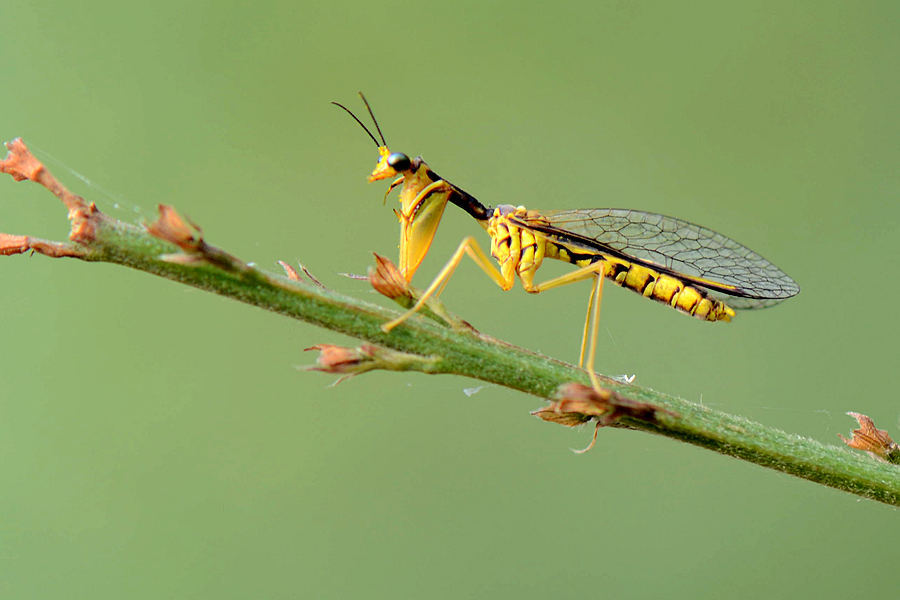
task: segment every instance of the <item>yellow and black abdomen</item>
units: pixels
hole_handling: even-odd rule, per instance
[[[637,292],[644,296],[661,302],[690,315],[708,321],[730,321],[735,312],[720,300],[713,298],[700,288],[687,284],[676,278],[656,271],[644,266],[615,259],[610,260],[614,271],[607,276],[619,285]]]
[[[682,312],[707,321],[730,321],[735,312],[723,302],[710,296],[700,288],[687,284],[679,279],[659,272],[648,267],[599,253],[582,253],[575,249],[568,249],[547,239],[546,257],[559,259],[583,267],[602,260],[605,264],[604,275],[618,285],[665,304]]]

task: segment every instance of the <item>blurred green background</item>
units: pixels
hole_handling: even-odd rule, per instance
[[[364,181],[377,156],[370,140],[331,100],[361,109],[356,90],[367,92],[392,149],[423,155],[437,171],[489,204],[512,203],[541,208],[632,207],[679,216],[723,232],[768,256],[801,284],[801,296],[770,310],[743,314],[731,325],[704,324],[610,286],[605,296],[598,368],[608,374],[637,374],[636,382],[833,444],[856,424],[844,412],[862,411],[899,437],[900,412],[896,395],[898,260],[898,6],[896,2],[493,3],[475,2],[22,2],[2,3],[0,138],[22,137],[64,182],[114,216],[134,222],[153,216],[157,202],[170,203],[202,225],[210,242],[275,271],[275,260],[301,261],[332,288],[377,302],[365,284],[337,274],[365,272],[373,251],[396,256],[397,225],[380,187]],[[590,440],[590,428],[571,431],[528,416],[541,401],[499,388],[457,377],[372,373],[331,388],[332,376],[297,371],[315,359],[304,347],[352,340],[186,287],[114,266],[22,256],[0,260],[0,338],[5,349],[0,373],[0,596],[7,598],[444,598],[631,597],[714,598],[891,596],[896,588],[897,510],[672,441],[624,431],[603,431],[589,455],[571,454]],[[536,295],[501,291],[467,262],[444,292],[449,307],[488,333],[565,360],[576,360],[587,285]],[[68,231],[62,207],[42,189],[0,180],[0,231],[64,238]],[[424,286],[465,234],[484,235],[466,215],[449,207],[431,254],[415,280]]]

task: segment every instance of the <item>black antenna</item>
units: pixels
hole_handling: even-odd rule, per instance
[[[374,136],[358,117],[351,111],[347,108],[341,104],[337,102],[332,102],[332,104],[336,105],[345,111],[360,125],[373,141],[378,148],[380,145],[377,140]]]
[[[381,138],[383,146],[387,146],[385,139],[379,125],[369,104],[367,100],[360,90],[358,93],[365,105],[372,119]]]

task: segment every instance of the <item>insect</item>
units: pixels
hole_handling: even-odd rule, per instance
[[[510,290],[518,277],[526,292],[537,293],[581,280],[593,279],[579,361],[587,370],[595,387],[600,388],[593,369],[602,286],[605,279],[705,321],[730,321],[736,310],[767,307],[799,293],[799,285],[779,268],[755,252],[720,233],[677,218],[630,209],[587,209],[543,211],[505,204],[490,209],[468,193],[437,175],[421,158],[390,151],[367,100],[360,94],[380,136],[381,143],[349,109],[335,102],[355,119],[378,146],[379,159],[368,180],[372,181],[393,178],[386,195],[399,186],[401,208],[396,212],[401,224],[400,270],[409,282],[427,252],[448,202],[462,208],[484,228],[490,238],[490,256],[483,251],[473,236],[464,239],[444,267],[410,310],[382,327],[387,332],[419,310],[430,296],[439,294],[464,256],[469,256],[502,290]],[[572,263],[578,269],[541,283],[534,283],[535,273],[546,258]]]
[[[369,178],[370,182],[395,177],[385,194],[385,199],[396,187],[401,186],[399,194],[400,209],[395,211],[401,226],[399,268],[405,279],[409,281],[425,256],[431,244],[448,201],[461,207],[480,223],[486,224],[490,216],[490,210],[469,194],[440,177],[420,158],[411,159],[403,153],[391,153],[368,102],[360,92],[362,99],[374,123],[380,138],[380,143],[356,115],[346,107],[336,102],[332,103],[344,110],[361,126],[378,147],[379,159]]]

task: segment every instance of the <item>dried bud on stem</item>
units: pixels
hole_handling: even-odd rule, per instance
[[[655,422],[659,411],[676,418],[676,414],[660,406],[629,399],[614,391],[606,388],[597,389],[578,383],[568,383],[557,389],[556,400],[546,407],[537,410],[530,413],[546,421],[569,427],[574,427],[596,419],[596,426],[592,440],[588,447],[576,452],[583,453],[591,449],[596,441],[599,428],[616,424],[622,417],[628,417],[651,423]]]
[[[375,253],[376,264],[375,268],[369,270],[369,281],[375,290],[407,309],[412,308],[419,298],[420,292],[409,286],[407,281],[398,268],[388,259]],[[471,324],[451,314],[435,296],[431,296],[425,302],[419,313],[443,324],[447,324],[456,329],[474,331],[475,329]]]
[[[88,244],[95,239],[96,220],[103,216],[93,203],[88,203],[82,198],[72,193],[55,178],[46,168],[29,150],[20,137],[5,144],[9,153],[0,163],[0,172],[9,174],[17,181],[29,180],[43,186],[60,199],[68,210],[68,217],[71,223],[70,240],[82,244]],[[53,257],[64,256],[81,256],[76,250],[69,249],[63,250],[48,248],[46,254]],[[44,253],[43,241],[32,239],[29,249]]]
[[[159,219],[146,227],[147,231],[155,237],[173,243],[186,252],[192,253],[201,252],[203,244],[202,229],[192,222],[184,218],[170,205],[160,204],[158,208],[160,215]]]
[[[146,226],[147,232],[153,236],[178,246],[185,254],[168,254],[161,257],[165,261],[173,263],[194,266],[204,264],[210,264],[228,271],[246,272],[251,269],[242,261],[218,248],[210,245],[205,242],[202,235],[202,229],[188,219],[182,217],[172,206],[161,204],[157,206],[161,216],[156,221]]]
[[[334,386],[350,377],[376,369],[399,371],[413,370],[429,372],[432,366],[436,363],[436,359],[392,350],[371,344],[365,343],[355,348],[350,348],[329,344],[320,344],[304,349],[308,351],[315,350],[320,352],[315,365],[306,369],[330,373],[343,374],[334,384]]]
[[[859,429],[853,430],[851,440],[838,433],[838,436],[850,447],[864,451],[876,459],[900,465],[900,445],[893,441],[886,430],[881,430],[876,428],[871,418],[860,413],[848,412],[847,414],[857,420],[860,425]]]
[[[395,265],[388,259],[374,253],[376,263],[375,267],[369,269],[369,281],[375,290],[406,308],[411,308],[415,301],[414,296],[406,280]]]

